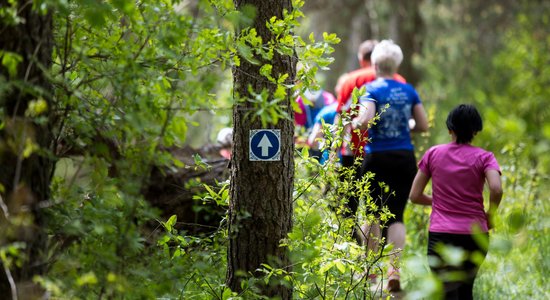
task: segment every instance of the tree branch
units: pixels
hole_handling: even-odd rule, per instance
[[[12,296],[12,300],[18,300],[17,291],[16,285],[12,275],[8,267],[7,267],[5,262],[2,263],[2,264],[4,268],[4,271],[9,282]]]

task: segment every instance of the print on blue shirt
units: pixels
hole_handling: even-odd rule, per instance
[[[380,114],[380,119],[376,125],[369,129],[370,142],[365,149],[367,153],[394,150],[413,150],[408,122],[412,115],[412,110],[415,105],[421,103],[418,94],[410,84],[401,83],[391,79],[386,79],[380,78],[364,86],[367,93],[360,98],[360,103],[365,103],[371,101],[375,103],[377,114]],[[390,105],[383,113],[382,111],[386,104]]]

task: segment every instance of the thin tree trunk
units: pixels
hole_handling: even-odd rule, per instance
[[[412,60],[414,55],[419,55],[422,46],[421,42],[423,35],[424,23],[420,14],[420,6],[423,0],[411,0],[407,1],[391,0],[391,7],[394,12],[391,16],[390,20],[389,29],[390,37],[402,48],[404,57],[398,72],[403,75],[411,84],[416,85],[420,80],[420,75],[418,71],[414,69]]]
[[[294,169],[293,153],[294,149],[293,139],[294,125],[292,120],[284,120],[266,126],[271,129],[279,129],[281,133],[281,156],[279,161],[249,161],[249,145],[250,129],[263,129],[260,120],[251,114],[251,104],[246,101],[240,101],[235,104],[233,112],[234,124],[233,140],[234,144],[231,166],[231,198],[230,207],[227,285],[234,291],[241,291],[242,272],[248,276],[261,276],[256,270],[266,264],[275,267],[289,269],[287,248],[280,246],[281,239],[286,238],[292,226],[292,200]],[[262,63],[272,64],[274,77],[278,74],[288,73],[293,79],[295,64],[290,57],[276,53],[272,61],[263,61],[258,65],[252,64],[241,58],[241,65],[233,69],[234,93],[245,99],[249,97],[248,86],[258,93],[266,88],[272,96],[275,87],[259,74]],[[262,0],[234,0],[238,10],[247,5],[255,6],[257,14],[253,26],[265,43],[273,38],[271,33],[264,24],[273,16],[282,19],[284,9],[291,10],[291,0],[266,1]],[[260,287],[263,294],[269,296],[278,296],[284,299],[291,299],[291,288],[278,284]],[[294,115],[290,104],[290,91],[282,105],[289,114]]]
[[[43,98],[50,108],[52,94],[50,85],[44,72],[49,70],[51,63],[53,39],[52,24],[52,14],[33,11],[33,3],[28,1],[18,1],[17,7],[18,15],[23,21],[17,24],[8,23],[6,18],[0,19],[0,49],[4,54],[8,52],[18,54],[22,60],[18,65],[15,72],[9,72],[5,66],[0,66],[0,77],[3,85],[9,87],[0,91],[2,116],[5,126],[0,132],[0,183],[3,187],[0,196],[5,205],[5,209],[0,217],[0,245],[4,246],[11,243],[20,242],[24,244],[24,262],[20,267],[3,265],[0,272],[0,294],[8,300],[18,298],[11,292],[17,290],[20,299],[32,298],[28,293],[34,290],[31,283],[34,276],[43,273],[46,267],[42,258],[45,251],[46,237],[42,228],[43,220],[40,214],[41,204],[49,199],[49,188],[54,161],[49,157],[52,146],[48,112],[45,113],[46,121],[37,123],[31,118],[25,115],[31,101]],[[24,149],[32,143],[36,149],[30,156],[24,155]],[[9,7],[8,1],[0,0],[0,7]],[[26,221],[22,223],[12,222],[21,218]],[[9,267],[9,271],[4,270]]]

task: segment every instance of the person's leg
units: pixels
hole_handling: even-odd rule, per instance
[[[468,252],[469,258],[462,264],[461,269],[466,275],[466,277],[464,281],[459,288],[458,291],[460,299],[473,299],[473,290],[474,282],[478,272],[480,266],[470,259],[474,252],[475,253],[481,254],[484,259],[487,253],[486,245],[488,238],[488,233],[479,233],[481,234],[469,235],[465,235],[460,243],[464,250]]]
[[[351,191],[349,187],[353,187],[357,176],[354,165],[354,156],[342,156],[340,161],[342,165],[339,171],[338,169],[340,186],[337,190],[340,200],[334,205],[330,207],[341,217],[352,220],[353,224],[351,229],[350,234],[360,245],[361,242],[356,227],[358,227],[356,220],[356,213],[358,208],[359,200]]]
[[[406,231],[405,226],[402,222],[393,222],[388,228],[387,233],[387,239],[389,244],[393,244],[394,248],[390,257],[390,264],[388,268],[388,277],[387,290],[391,292],[401,290],[400,282],[399,267],[399,262],[401,257],[405,242],[405,235]]]
[[[398,263],[400,255],[405,243],[405,227],[403,223],[403,212],[407,202],[410,189],[416,170],[416,165],[413,152],[408,151],[388,151],[368,155],[365,159],[361,173],[365,175],[369,172],[374,174],[373,180],[370,185],[370,192],[371,200],[376,208],[368,213],[374,214],[379,220],[383,207],[387,207],[390,212],[394,215],[385,225],[378,222],[374,224],[366,224],[362,226],[362,237],[369,250],[378,251],[381,238],[386,238],[385,242],[393,244],[394,250],[390,258],[390,265],[388,269],[389,280],[387,289],[390,291],[400,291]],[[412,168],[414,171],[403,174],[403,170],[407,171]],[[371,203],[367,203],[367,207],[371,207]],[[384,187],[379,184],[384,182]]]
[[[446,274],[454,270],[453,268],[448,266],[443,259],[440,253],[441,246],[446,246],[453,243],[453,234],[428,232],[428,241],[427,254],[431,270],[443,284],[444,299],[459,300],[459,291],[460,283],[445,280]]]
[[[411,185],[416,173],[416,160],[412,151],[390,151],[366,155],[361,174],[365,175],[369,172],[374,174],[370,192],[371,199],[377,208],[373,211],[368,212],[376,215],[378,219],[383,207],[387,207],[394,217],[380,227],[380,223],[362,225],[362,239],[371,251],[379,250],[379,246],[381,238],[387,238],[386,242],[393,244],[394,250],[390,258],[390,265],[388,269],[388,284],[387,289],[392,292],[400,290],[399,273],[398,265],[402,250],[405,244],[405,227],[403,223],[403,213],[407,203]],[[384,187],[380,186],[380,183],[385,183]],[[371,207],[369,202],[366,207]]]
[[[396,216],[387,223],[387,235],[382,235],[387,238],[387,244],[393,244],[394,249],[391,256],[390,254],[390,268],[389,273],[398,272],[398,266],[402,251],[404,249],[406,236],[406,228],[403,222],[403,215],[408,197],[408,189],[400,187],[401,183],[396,183],[393,185],[398,187],[394,192],[395,197],[393,197],[388,205],[390,212]],[[405,191],[407,196],[405,196]]]
[[[393,245],[392,255],[390,255],[390,265],[388,269],[388,285],[387,289],[390,291],[400,291],[399,276],[399,262],[405,245],[406,231],[403,219],[403,215],[407,204],[411,186],[416,174],[416,160],[412,151],[393,151],[387,154],[385,165],[389,166],[393,163],[394,165],[386,171],[384,175],[386,182],[393,193],[393,197],[388,197],[387,206],[389,210],[395,217],[388,222],[387,235],[387,242]]]
[[[370,224],[366,223],[361,226],[360,238],[363,245],[366,245],[368,249],[375,252],[378,251],[379,243],[380,245],[381,233],[382,232],[379,222],[374,222],[376,223]]]
[[[375,252],[379,250],[380,241],[384,232],[379,221],[379,209],[381,205],[380,201],[376,200],[381,198],[382,191],[378,185],[376,181],[371,184],[371,189],[369,192],[369,194],[378,209],[372,210],[370,204],[366,204],[367,214],[376,216],[376,221],[372,222],[368,222],[362,225],[361,228],[360,237],[363,245],[366,245],[368,250]],[[370,170],[365,169],[361,172],[370,172]]]
[[[366,223],[362,225],[358,231],[359,243],[366,247],[367,256],[370,251],[373,253],[378,253],[379,249],[382,232],[382,228],[378,222],[371,223],[373,224]],[[371,269],[364,272],[371,284],[377,284],[378,277],[382,275],[375,269]]]
[[[359,200],[357,196],[353,195],[350,195],[347,200],[347,208],[344,210],[346,211],[345,216],[347,218],[351,218],[353,222],[351,233],[351,237],[356,240],[356,242],[360,245],[362,244],[361,229],[357,220],[357,212],[359,204]]]
[[[479,266],[469,259],[474,252],[478,252],[485,256],[486,252],[484,245],[480,245],[478,241],[489,237],[485,232],[475,237],[471,235],[443,233],[436,233],[430,232],[428,239],[428,255],[439,259],[440,263],[437,265],[429,265],[432,270],[443,282],[445,290],[445,299],[473,299],[473,285]],[[467,254],[468,259],[459,266],[455,267],[447,265],[439,253],[441,245],[458,247],[463,249]],[[455,280],[449,280],[445,279],[450,272],[460,272],[464,275],[464,279],[459,281]]]
[[[456,291],[457,299],[463,300],[473,300],[473,284],[474,282],[473,277],[472,280],[468,279],[464,282],[461,282],[457,290]]]
[[[394,222],[388,227],[387,234],[387,242],[393,244],[394,248],[394,255],[390,256],[390,262],[392,266],[396,264],[401,254],[403,248],[404,250],[406,229],[404,224],[401,222]]]
[[[382,202],[379,200],[383,198],[383,192],[378,183],[378,176],[376,175],[378,171],[377,167],[378,163],[378,158],[372,154],[367,154],[364,159],[361,168],[357,171],[361,176],[367,176],[368,173],[373,173],[374,176],[370,185],[369,195],[376,208],[372,209],[370,203],[365,203],[366,213],[375,216],[377,220],[379,219],[379,212],[382,206]],[[375,252],[379,250],[380,241],[383,233],[383,229],[379,221],[362,224],[360,235],[363,245],[366,245],[368,250]]]

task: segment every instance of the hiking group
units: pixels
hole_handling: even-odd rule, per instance
[[[378,221],[357,225],[352,233],[358,242],[374,252],[383,245],[392,244],[396,251],[392,251],[387,269],[386,290],[392,293],[401,290],[399,266],[400,251],[405,245],[405,226],[403,222],[403,214],[409,198],[413,203],[432,206],[430,218],[427,252],[431,269],[444,284],[445,299],[472,299],[472,287],[480,262],[473,263],[470,257],[486,257],[488,234],[491,224],[491,216],[496,210],[502,197],[499,165],[492,153],[472,145],[472,140],[483,127],[481,115],[473,105],[459,104],[448,115],[446,124],[450,137],[449,143],[434,146],[427,150],[417,165],[411,134],[428,131],[429,127],[427,116],[421,100],[415,89],[397,71],[403,59],[402,49],[390,40],[377,41],[369,39],[360,45],[358,51],[359,69],[341,76],[335,89],[337,97],[324,90],[308,91],[296,99],[300,107],[295,119],[297,128],[304,128],[308,135],[306,142],[322,164],[336,156],[341,167],[355,169],[354,183],[359,184],[365,174],[371,175],[370,197],[377,208],[366,211],[376,217]],[[322,129],[323,124],[339,124],[343,124],[342,147],[334,150],[323,142],[324,133],[329,132]],[[459,247],[468,255],[461,265],[447,263],[441,254],[445,247]],[[346,196],[342,214],[355,220],[359,204],[358,196]],[[383,223],[379,214],[384,205],[394,217]],[[483,202],[483,190],[486,182],[489,190],[489,209],[485,210]],[[425,192],[431,179],[431,195]],[[363,91],[354,99],[355,89]],[[460,276],[448,276],[453,272],[459,272]]]

